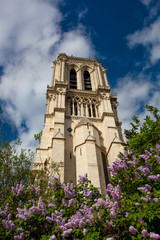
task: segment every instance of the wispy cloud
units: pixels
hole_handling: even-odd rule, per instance
[[[84,18],[84,17],[88,11],[88,9],[85,5],[84,8],[79,12],[78,17],[80,21],[82,18]]]
[[[152,1],[153,0],[140,0],[144,5],[148,6]]]
[[[151,80],[151,76],[146,75],[143,73],[139,73],[138,75],[134,75],[130,73],[131,74],[128,74],[123,78],[118,79],[118,83],[115,89],[113,90],[117,93],[118,97],[118,102],[120,103],[118,108],[118,112],[123,125],[122,124],[123,129],[128,129],[130,128],[130,124],[129,124],[132,120],[132,116],[136,115],[140,117],[140,119],[144,119],[145,117],[146,112],[145,107],[147,105],[151,105],[160,108],[160,81],[153,83]]]
[[[146,49],[150,55],[150,59],[153,64],[160,60],[160,22],[160,18],[158,18],[158,19],[148,26],[141,30],[138,30],[132,34],[130,34],[125,38],[127,38],[129,47],[131,48],[135,47],[139,45],[143,45]]]
[[[22,139],[24,147],[34,147],[33,138],[34,134],[40,131],[43,127],[43,119],[45,111],[45,93],[47,84],[50,84],[52,60],[56,58],[58,53],[63,52],[83,57],[94,56],[95,52],[90,39],[85,31],[85,27],[81,25],[70,31],[63,33],[61,29],[61,23],[63,18],[58,6],[58,0],[56,5],[49,1],[29,0],[25,1],[17,0],[14,1],[6,0],[1,2],[0,15],[1,30],[0,39],[0,44],[1,54],[0,65],[3,66],[4,70],[0,80],[0,99],[2,102],[5,112],[16,126],[19,136]],[[25,123],[25,129],[23,123]]]

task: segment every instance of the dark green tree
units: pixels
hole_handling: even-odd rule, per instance
[[[155,145],[160,143],[160,119],[159,110],[156,108],[155,107],[146,105],[146,108],[152,117],[148,115],[146,117],[144,120],[145,121],[141,123],[138,117],[135,116],[131,119],[133,119],[133,122],[131,124],[132,128],[129,130],[125,130],[125,134],[128,141],[127,144],[127,149],[128,149],[136,154],[136,153],[139,154],[144,153],[144,150],[151,150],[149,149],[155,146]]]

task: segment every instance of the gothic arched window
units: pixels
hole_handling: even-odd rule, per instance
[[[105,178],[106,186],[109,182],[108,170],[107,166],[106,157],[104,153],[102,152],[101,153],[102,159],[103,169]]]
[[[90,76],[89,72],[87,70],[85,71],[84,72],[84,89],[87,90],[92,90]]]
[[[71,69],[70,74],[70,88],[73,89],[77,89],[77,78],[76,71],[73,69]]]

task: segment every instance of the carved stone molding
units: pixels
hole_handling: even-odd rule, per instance
[[[65,112],[67,110],[64,108],[54,108],[54,112],[57,112],[55,111],[60,112]]]
[[[48,93],[48,100],[51,100],[49,101],[54,100],[56,99],[56,96],[52,93]]]

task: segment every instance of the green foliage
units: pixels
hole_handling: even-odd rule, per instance
[[[31,165],[34,157],[34,153],[29,150],[27,151],[23,149],[20,150],[20,153],[17,152],[17,147],[21,146],[21,142],[19,141],[13,145],[6,141],[6,142],[2,143],[1,141],[0,150],[0,189],[1,195],[0,202],[3,202],[8,197],[9,191],[12,186],[14,187],[18,184],[16,183],[27,185],[29,184],[29,177]]]
[[[151,113],[154,119],[147,115],[142,124],[138,118],[139,117],[134,116],[133,119],[133,123],[131,123],[132,129],[130,130],[125,130],[125,134],[128,140],[128,149],[135,153],[140,154],[144,152],[146,150],[148,150],[156,145],[160,143],[160,118],[159,111],[158,109],[151,106],[146,105],[146,107],[147,111]]]
[[[39,141],[40,144],[42,133],[42,132],[41,130],[38,134],[34,134],[34,139]]]

